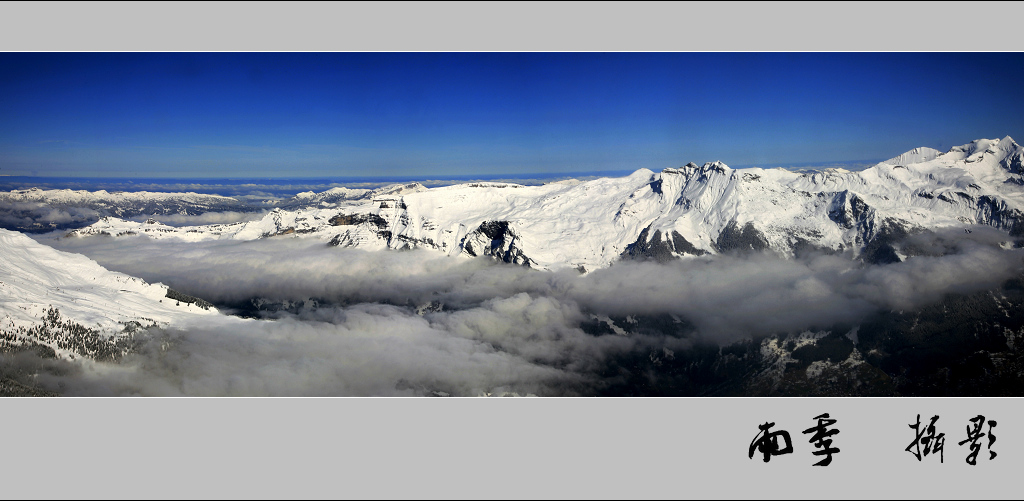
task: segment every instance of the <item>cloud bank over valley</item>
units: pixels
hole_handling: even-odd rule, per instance
[[[1006,234],[984,227],[966,235],[952,232],[916,235],[911,241],[921,254],[902,262],[873,266],[844,255],[816,254],[789,260],[763,252],[683,259],[665,263],[624,261],[583,275],[573,270],[546,272],[480,258],[450,258],[430,251],[374,252],[332,247],[306,239],[268,239],[253,241],[171,242],[140,237],[128,239],[36,237],[57,249],[85,254],[106,267],[207,299],[227,311],[255,318],[222,317],[141,336],[139,349],[116,365],[87,363],[38,377],[39,384],[72,395],[472,395],[503,394],[559,396],[617,394],[636,374],[623,374],[625,360],[682,357],[691,350],[721,347],[766,336],[855,325],[880,312],[927,307],[949,294],[971,294],[996,288],[1024,272],[1024,250],[1001,248]],[[656,385],[658,374],[644,375]]]

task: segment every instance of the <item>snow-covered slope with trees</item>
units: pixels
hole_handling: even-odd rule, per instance
[[[592,271],[624,258],[671,259],[675,257],[748,250],[768,250],[789,256],[813,249],[829,252],[851,252],[875,263],[902,259],[898,241],[909,234],[930,229],[987,225],[1006,231],[1009,237],[1024,236],[1024,149],[1008,136],[1000,140],[981,139],[945,152],[920,147],[859,172],[836,169],[798,173],[782,169],[732,169],[720,162],[654,171],[640,169],[629,176],[531,186],[503,183],[472,183],[428,189],[415,183],[371,191],[347,190],[300,194],[293,210],[277,209],[256,222],[174,228],[152,220],[142,224],[109,217],[90,226],[68,233],[69,237],[94,236],[172,238],[193,241],[210,239],[319,238],[331,245],[372,249],[430,248],[450,255],[485,256],[542,269],[573,268]]]
[[[177,292],[161,284],[150,284],[140,279],[110,271],[82,255],[59,251],[39,243],[20,233],[0,229],[0,351],[29,346],[38,346],[58,357],[72,359],[79,357],[102,359],[117,358],[129,349],[133,333],[139,329],[157,326],[167,326],[186,318],[219,313],[209,303]]]

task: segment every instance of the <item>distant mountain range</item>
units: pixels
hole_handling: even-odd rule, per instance
[[[0,193],[0,227],[16,231],[38,233],[83,227],[105,216],[128,218],[144,215],[177,215],[192,216],[210,212],[223,212],[227,211],[252,212],[266,209],[242,200],[223,196],[192,193],[134,192],[118,192],[59,189],[54,191],[31,188]]]
[[[70,232],[69,236],[109,235],[122,238],[137,235],[194,241],[210,239],[317,238],[331,245],[369,249],[429,248],[448,255],[491,256],[502,261],[548,270],[567,267],[588,270],[606,267],[621,259],[672,259],[682,256],[765,249],[788,257],[809,251],[850,252],[869,262],[898,262],[915,251],[900,246],[901,238],[924,231],[987,225],[1007,232],[1009,242],[1024,235],[1024,149],[1009,137],[998,140],[980,139],[944,152],[920,147],[859,172],[836,169],[797,173],[782,169],[732,169],[720,162],[666,169],[659,173],[641,169],[628,176],[587,181],[561,181],[534,187],[503,183],[473,183],[428,189],[417,182],[374,190],[333,189],[322,193],[301,193],[258,221],[174,228],[159,223],[158,217],[144,223],[107,216],[87,227]]]

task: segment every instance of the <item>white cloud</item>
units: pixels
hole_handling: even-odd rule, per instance
[[[865,265],[841,255],[823,255],[787,260],[764,254],[696,258],[669,263],[625,262],[581,276],[574,271],[545,272],[478,259],[451,258],[427,251],[371,252],[331,247],[313,239],[277,238],[246,242],[220,241],[193,243],[156,242],[144,237],[39,239],[60,249],[83,253],[106,266],[222,304],[260,297],[278,301],[316,298],[328,305],[272,315],[276,320],[244,320],[230,317],[161,334],[118,367],[89,364],[76,377],[48,376],[40,384],[63,384],[67,394],[305,395],[406,395],[436,392],[461,396],[506,391],[534,395],[595,394],[605,385],[609,366],[617,359],[650,350],[685,350],[695,339],[724,344],[758,335],[855,322],[876,311],[924,306],[949,293],[967,293],[994,287],[1024,271],[1024,249],[1000,250],[997,235],[981,231],[962,237],[950,233],[919,235],[912,242],[923,255],[890,265]],[[692,340],[655,332],[630,336],[586,334],[580,327],[591,315],[676,315],[695,326]],[[417,316],[416,307],[432,302],[443,303],[446,309]],[[165,351],[162,335],[174,340]]]

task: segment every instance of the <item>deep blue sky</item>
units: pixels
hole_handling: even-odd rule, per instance
[[[943,149],[979,138],[1024,137],[1024,53],[0,53],[0,174],[54,176],[181,177],[428,176],[653,169],[719,160],[733,166],[769,166],[882,160],[920,145]]]

